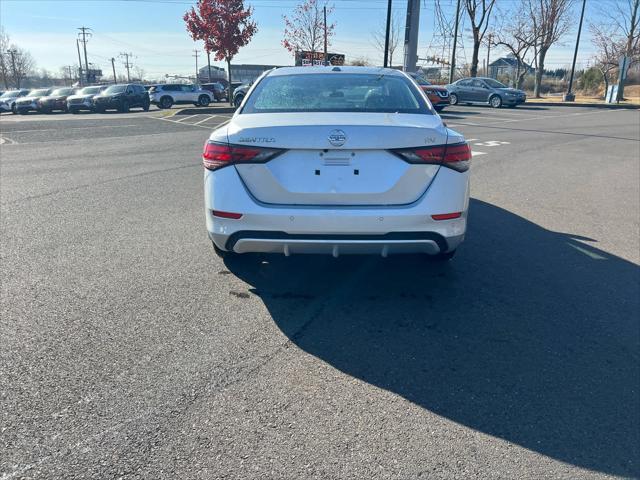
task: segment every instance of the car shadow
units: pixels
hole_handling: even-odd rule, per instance
[[[252,286],[244,295],[258,294],[280,330],[298,347],[348,375],[397,394],[427,410],[478,431],[495,436],[560,461],[609,474],[638,476],[640,423],[638,350],[639,266],[595,248],[591,239],[548,230],[500,207],[472,199],[468,235],[456,258],[448,264],[435,264],[419,256],[375,257],[242,257],[226,262],[227,269]]]

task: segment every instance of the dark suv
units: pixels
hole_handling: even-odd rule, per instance
[[[137,84],[122,84],[110,86],[104,91],[93,97],[94,110],[98,112],[103,112],[108,109],[116,109],[120,112],[127,112],[132,108],[141,107],[144,111],[148,111],[150,106],[150,100],[149,95],[144,86]]]
[[[225,87],[220,83],[217,82],[213,83],[209,83],[201,84],[202,89],[210,91],[214,97],[217,102],[226,101],[227,99],[227,91]]]

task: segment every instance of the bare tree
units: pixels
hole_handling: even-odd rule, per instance
[[[319,4],[318,0],[305,0],[304,3],[297,5],[291,17],[283,16],[285,27],[282,45],[293,54],[302,50],[309,51],[313,53],[322,51],[324,42],[325,26],[323,16],[323,5]],[[335,23],[328,23],[326,27],[328,43],[334,33]],[[333,7],[328,7],[325,3],[327,18],[333,11]]]
[[[470,74],[473,78],[477,76],[479,50],[488,27],[492,10],[496,0],[465,0],[464,6],[470,20],[473,40],[473,48],[470,69]]]
[[[388,51],[389,53],[389,66],[393,66],[393,56],[399,44],[401,27],[397,16],[394,12],[391,19]],[[381,25],[379,29],[373,32],[372,37],[372,42],[377,49],[384,52],[386,35],[386,23]]]
[[[143,80],[146,73],[144,69],[141,67],[137,65],[133,67],[133,71],[135,76],[137,80],[141,81]]]
[[[528,69],[526,60],[537,39],[530,22],[522,8],[522,4],[516,4],[514,11],[508,12],[510,19],[506,25],[502,25],[497,30],[494,36],[494,44],[505,47],[516,59],[516,73],[512,82],[516,88],[521,88]]]
[[[599,12],[604,20],[597,25],[591,25],[592,32],[595,30],[603,34],[607,34],[604,38],[608,38],[611,44],[608,48],[609,52],[618,56],[615,60],[617,65],[618,60],[623,56],[627,56],[629,61],[628,68],[640,61],[640,0],[621,0],[598,7]],[[594,43],[599,51],[598,57],[605,53],[602,49],[603,45],[596,44],[594,36]],[[623,100],[624,85],[622,85],[618,92],[618,100]]]
[[[535,77],[534,96],[539,99],[545,59],[549,49],[563,37],[567,33],[571,26],[569,15],[574,0],[525,0],[526,13],[536,40],[533,46],[534,47],[536,70]]]
[[[608,89],[609,84],[611,80],[610,75],[618,69],[620,56],[624,54],[626,45],[624,39],[614,40],[615,35],[603,25],[590,24],[590,30],[592,39],[592,43],[596,49],[596,53],[594,57],[594,63],[602,75],[605,85],[605,96]]]
[[[4,28],[0,25],[0,76],[6,90],[10,89],[9,88],[10,79],[11,73],[10,74],[11,63],[7,52],[10,47],[10,41],[9,36],[5,33]]]

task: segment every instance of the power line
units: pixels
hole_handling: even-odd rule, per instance
[[[81,31],[78,34],[78,39],[83,45],[85,65],[85,69],[86,79],[87,83],[89,83],[89,66],[87,56],[87,50],[86,45],[89,39],[92,35],[90,28],[83,26],[77,29]]]

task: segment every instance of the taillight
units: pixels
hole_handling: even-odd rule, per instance
[[[204,146],[203,157],[203,166],[211,171],[228,165],[239,163],[263,163],[282,153],[282,150],[276,149],[256,147],[247,147],[207,141]]]
[[[393,152],[409,163],[420,164],[439,164],[461,172],[468,170],[472,156],[470,146],[466,143],[460,143],[448,145],[443,145],[394,150]]]

